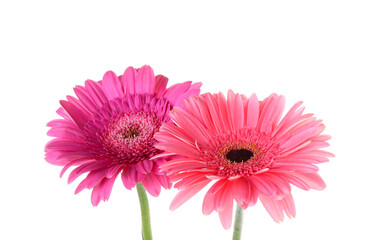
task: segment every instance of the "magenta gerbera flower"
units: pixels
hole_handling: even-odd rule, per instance
[[[274,94],[260,102],[254,93],[250,98],[229,91],[227,99],[222,93],[216,94],[206,94],[189,98],[184,104],[185,110],[176,106],[169,115],[175,124],[163,123],[160,132],[156,134],[156,139],[161,142],[156,145],[159,149],[172,153],[184,156],[162,164],[161,168],[167,171],[175,185],[180,191],[171,203],[171,209],[175,209],[185,202],[211,182],[215,182],[206,193],[203,203],[203,213],[207,215],[214,211],[218,212],[222,225],[227,229],[232,225],[233,199],[244,209],[255,204],[259,199],[267,211],[276,222],[283,221],[284,213],[289,217],[294,217],[296,213],[293,199],[291,193],[291,184],[305,190],[313,189],[320,190],[325,189],[325,183],[317,173],[318,168],[315,164],[326,162],[332,154],[320,149],[328,146],[327,140],[331,137],[322,134],[325,128],[323,124],[311,114],[303,114],[304,109],[301,102],[295,104],[282,119],[285,102],[285,97]]]
[[[140,182],[151,195],[158,196],[162,187],[170,188],[171,184],[165,173],[159,171],[159,166],[166,161],[169,157],[151,158],[162,152],[154,147],[157,141],[154,137],[163,122],[170,122],[168,113],[173,106],[183,106],[183,100],[190,96],[199,94],[201,84],[188,82],[176,84],[166,89],[168,79],[161,75],[155,76],[151,67],[144,66],[138,70],[131,67],[127,68],[121,77],[110,71],[106,72],[101,82],[87,80],[84,86],[76,86],[74,90],[78,99],[68,95],[67,100],[60,101],[62,107],[56,112],[63,118],[48,122],[49,129],[48,135],[55,138],[48,143],[45,148],[47,162],[55,165],[64,166],[61,175],[70,167],[77,166],[69,175],[68,182],[70,183],[83,174],[89,172],[85,179],[79,184],[75,192],[79,192],[86,188],[93,189],[91,200],[94,207],[102,200],[108,200],[115,180],[120,173],[125,188],[130,189]]]

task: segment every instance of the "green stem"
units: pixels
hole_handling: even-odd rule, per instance
[[[235,215],[235,219],[233,235],[233,240],[240,240],[241,238],[242,229],[243,221],[243,209],[237,204],[236,214]]]
[[[141,183],[137,183],[136,186],[139,198],[141,212],[142,224],[142,234],[143,240],[152,240],[152,235],[150,219],[150,213],[148,200],[147,196],[146,191]]]

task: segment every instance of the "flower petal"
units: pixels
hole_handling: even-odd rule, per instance
[[[102,82],[102,85],[104,92],[109,100],[113,100],[113,99],[122,97],[123,95],[122,88],[119,80],[117,76],[114,72],[110,71],[109,71],[104,74]]]

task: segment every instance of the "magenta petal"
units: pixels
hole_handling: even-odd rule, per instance
[[[150,173],[152,169],[154,163],[152,162],[154,161],[149,160],[146,160],[142,161],[142,163],[146,173]]]
[[[160,193],[161,189],[161,185],[159,184],[158,180],[154,174],[153,173],[149,173],[151,174],[146,175],[143,180],[142,183],[148,193],[155,197],[157,197]]]
[[[136,170],[132,169],[134,168],[130,168],[126,170],[123,170],[122,175],[121,173],[121,177],[124,187],[125,185],[125,188],[130,190],[134,187],[135,187],[137,181],[136,177],[137,175]]]
[[[103,77],[102,86],[104,91],[106,95],[109,100],[114,100],[112,99],[118,98],[123,96],[122,88],[119,80],[117,76],[114,72],[110,71],[107,71]]]
[[[164,187],[166,189],[170,189],[172,185],[171,181],[170,181],[169,177],[164,174],[163,175],[159,174],[161,175],[155,175],[156,179],[157,178],[163,188]]]
[[[136,85],[138,86],[134,88],[136,89],[140,89],[140,92],[136,92],[142,94],[147,93],[153,95],[155,90],[155,78],[153,70],[150,66],[144,65],[146,66],[141,67],[137,73],[138,79],[140,79],[140,81],[139,82],[135,82],[135,86]]]
[[[86,179],[84,179],[84,181],[83,179],[77,187],[75,191],[75,194],[77,194],[86,188]]]
[[[189,89],[188,89],[183,93],[179,96],[175,102],[175,106],[180,107],[182,108],[184,104],[184,100],[188,99],[191,96],[197,96],[200,92],[200,87],[203,85],[200,83],[193,83],[190,87]]]
[[[97,106],[88,95],[86,92],[85,88],[81,86],[77,86],[74,90],[80,101],[90,112],[95,113],[96,113],[97,109]]]
[[[107,201],[109,199],[112,189],[112,188],[117,176],[116,175],[111,178],[105,178],[100,184],[100,199],[104,201]]]
[[[168,78],[162,75],[157,75],[155,78],[155,93],[154,91],[155,96],[159,98],[162,97],[163,94],[166,89],[167,84],[168,82]]]
[[[121,82],[123,86],[123,92],[131,95],[135,94],[135,86],[136,74],[137,74],[135,69],[132,67],[128,67],[122,76]]]
[[[153,161],[149,160],[146,160],[142,161],[138,163],[137,163],[135,167],[138,172],[143,174],[147,174],[151,172],[153,165]]]
[[[104,169],[100,169],[91,171],[86,178],[86,188],[88,188],[89,189],[94,187],[95,186],[106,177],[106,174],[108,170],[105,167]]]
[[[68,184],[72,183],[74,180],[82,174],[86,172],[92,171],[98,169],[104,168],[105,166],[106,165],[96,162],[88,162],[90,163],[83,164],[73,170],[70,174],[68,178]]]
[[[55,112],[66,120],[71,120],[71,119],[65,110],[61,107],[59,107],[57,111]],[[61,120],[64,121],[63,119],[58,119],[54,120],[50,121],[50,122],[57,121]]]
[[[176,102],[182,94],[190,88],[191,84],[190,80],[186,82],[177,84],[171,86],[164,92],[163,97],[165,98],[175,105]]]
[[[107,103],[108,101],[108,100],[104,92],[103,91],[102,86],[98,83],[94,81],[90,80],[87,80],[85,83],[85,87],[88,93],[93,101],[99,108],[103,106],[103,104]]]
[[[76,123],[78,127],[82,128],[87,121],[89,119],[87,115],[82,112],[81,110],[71,103],[67,101],[61,100],[60,103],[62,106],[68,113],[74,122]]]
[[[93,206],[97,206],[102,199],[102,201],[106,201],[109,199],[116,176],[115,176],[111,178],[105,178],[93,188],[92,194],[91,197],[91,201]]]
[[[98,184],[97,186],[93,188],[91,196],[91,202],[93,206],[98,206],[98,205],[100,201],[100,187]]]

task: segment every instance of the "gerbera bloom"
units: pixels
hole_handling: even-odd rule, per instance
[[[174,107],[170,114],[171,119],[175,124],[163,123],[155,138],[160,142],[155,146],[162,150],[184,156],[165,163],[161,166],[162,170],[167,171],[175,185],[180,191],[172,202],[170,208],[174,210],[193,196],[211,182],[215,182],[205,195],[202,208],[203,214],[208,215],[214,211],[218,212],[223,227],[227,229],[232,225],[233,199],[244,209],[255,204],[259,199],[267,211],[276,222],[282,221],[285,213],[289,217],[295,217],[295,207],[291,192],[291,184],[305,190],[313,189],[320,190],[325,189],[325,184],[317,173],[318,168],[315,164],[328,161],[332,154],[319,149],[328,146],[329,135],[322,135],[325,126],[311,114],[303,114],[304,109],[301,102],[296,103],[281,120],[285,103],[285,97],[274,94],[260,102],[254,93],[250,98],[228,91],[227,100],[222,93],[216,94],[206,94],[189,98],[184,105],[185,109]]]
[[[47,125],[52,128],[48,131],[48,135],[55,138],[48,143],[45,148],[47,162],[55,165],[64,166],[61,177],[70,166],[77,166],[69,175],[68,180],[69,184],[82,174],[89,172],[85,179],[79,184],[75,192],[76,194],[86,188],[93,189],[91,199],[92,203],[95,207],[102,200],[108,200],[115,180],[120,173],[125,188],[132,189],[140,181],[151,196],[158,196],[162,187],[170,188],[171,184],[167,176],[159,170],[159,166],[166,161],[168,157],[150,159],[155,155],[162,152],[154,147],[157,141],[154,137],[163,122],[170,122],[168,113],[173,106],[183,106],[183,100],[190,96],[199,94],[201,84],[188,82],[176,84],[166,89],[168,79],[161,75],[155,76],[151,67],[144,66],[138,70],[131,67],[127,68],[122,76],[118,76],[113,72],[109,71],[105,73],[102,81],[87,80],[84,86],[76,86],[74,90],[78,98],[67,96],[67,100],[60,101],[62,107],[56,112],[63,118],[51,121]]]

